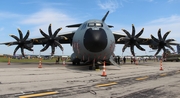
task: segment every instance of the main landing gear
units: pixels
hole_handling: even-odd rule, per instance
[[[99,66],[100,65],[96,64],[97,63],[93,61],[91,65],[89,65],[89,70],[99,70]]]

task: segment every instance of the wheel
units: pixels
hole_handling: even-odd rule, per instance
[[[75,65],[76,65],[76,62],[73,61],[72,64]]]
[[[95,65],[95,69],[99,69],[99,65]]]
[[[78,60],[77,65],[80,65],[80,62]]]

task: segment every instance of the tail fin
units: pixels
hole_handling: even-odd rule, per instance
[[[103,23],[104,22],[106,18],[109,13],[109,10],[102,19]]]

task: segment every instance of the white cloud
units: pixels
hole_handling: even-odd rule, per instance
[[[9,18],[20,17],[21,15],[8,12],[0,12],[0,17],[1,19],[5,18]]]
[[[44,32],[47,32],[47,29],[50,23],[52,24],[52,30],[54,31],[60,27],[62,27],[63,28],[61,32],[64,31],[69,31],[69,29],[65,28],[66,25],[71,24],[77,24],[76,19],[72,18],[69,16],[59,11],[54,9],[49,9],[51,8],[47,9],[48,8],[44,9],[43,9],[38,12],[34,13],[23,19],[20,23],[21,24],[29,25],[33,25],[32,29],[29,31],[31,31],[31,35],[34,37],[41,36],[41,34],[39,32],[40,27]],[[71,30],[73,30],[72,28]]]
[[[102,0],[104,1],[99,1],[98,4],[99,5],[101,9],[108,10],[110,10],[110,12],[114,12],[119,6],[118,2],[115,0],[106,0],[108,1]],[[121,2],[120,4],[122,6],[123,6]]]
[[[176,40],[176,41],[180,43],[180,16],[176,15],[171,15],[173,16],[162,18],[156,19],[151,21],[138,26],[136,25],[135,24],[136,34],[143,28],[144,28],[144,32],[143,33],[140,37],[151,38],[151,34],[157,38],[158,38],[157,31],[158,33],[159,28],[161,28],[161,31],[162,37],[166,32],[171,31],[171,32],[167,37],[167,39],[172,39],[172,38]],[[148,52],[151,50],[148,45],[140,45],[147,50],[146,51],[146,52],[141,51],[136,48],[135,47],[135,51],[138,55],[145,54],[150,55],[148,54],[154,55],[157,50],[156,50],[153,52]],[[116,45],[115,55],[116,54],[121,54],[122,46],[125,46],[123,45]],[[129,26],[124,26],[124,30],[125,29],[130,32],[131,32],[132,28],[131,25],[127,25]],[[124,55],[129,55],[131,54],[129,49],[128,47],[125,51]],[[176,50],[176,46],[173,46],[175,50]],[[119,32],[122,32],[122,30],[119,30]],[[162,54],[162,50],[161,53],[158,54],[160,55]]]
[[[179,23],[180,21],[180,16],[174,15],[171,16],[166,18],[162,18],[151,21],[150,24],[155,24],[162,23],[160,24],[165,23]]]
[[[157,36],[157,32],[160,27],[161,29],[161,31],[162,35],[168,31],[172,31],[171,32],[169,35],[170,38],[173,38],[180,41],[179,39],[180,35],[180,27],[179,29],[180,25],[180,16],[174,15],[169,17],[163,18],[162,18],[154,20],[151,21],[146,24],[145,24],[144,28],[145,26],[145,31],[156,36]]]
[[[73,21],[73,19],[72,19],[66,15],[57,11],[58,10],[52,9],[44,9],[40,11],[31,15],[30,15],[20,23],[25,24],[42,24],[46,23],[59,22],[59,23],[62,22]]]

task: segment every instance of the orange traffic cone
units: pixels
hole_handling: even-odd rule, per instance
[[[10,56],[8,59],[8,65],[10,65]]]
[[[101,76],[106,77],[107,76],[105,70],[105,62],[104,60],[103,71]]]
[[[135,64],[138,65],[138,61],[136,60],[135,59]]]
[[[160,70],[163,71],[162,64],[162,60],[160,60]]]
[[[40,57],[39,64],[38,68],[42,68],[42,64],[41,59]]]
[[[62,62],[64,66],[66,64],[65,61],[64,57],[63,59],[63,62]]]

